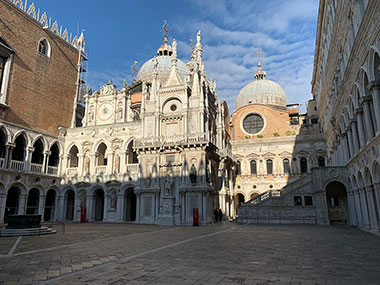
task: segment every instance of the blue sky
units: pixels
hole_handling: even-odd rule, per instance
[[[289,103],[303,103],[311,98],[310,94],[318,8],[318,1],[314,0],[170,0],[163,1],[153,0],[117,0],[113,1],[97,0],[67,0],[63,1],[35,0],[35,6],[49,15],[54,20],[74,34],[79,30],[85,29],[86,46],[90,49],[88,84],[95,90],[105,83],[111,78],[120,89],[125,78],[132,83],[131,67],[136,60],[139,66],[154,56],[163,39],[160,29],[165,18],[171,28],[169,43],[174,37],[178,43],[178,57],[185,62],[189,61],[190,52],[189,39],[195,39],[197,30],[201,29],[206,74],[217,81],[217,92],[220,99],[227,101],[231,114],[235,107],[235,99],[241,89],[253,79],[253,75],[257,68],[258,59],[256,55],[259,46],[263,51],[262,63],[268,79],[275,81],[282,86],[287,95]]]

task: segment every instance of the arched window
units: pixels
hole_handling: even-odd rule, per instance
[[[48,39],[43,38],[39,41],[38,46],[38,51],[39,53],[44,55],[48,57],[50,57],[50,46],[47,40]]]
[[[257,165],[255,160],[253,160],[250,162],[251,174],[252,175],[256,175],[257,173]]]
[[[78,167],[78,149],[75,145],[70,149],[69,156],[69,166],[70,168],[74,168]]]
[[[31,162],[35,164],[42,164],[43,162],[44,155],[43,152],[44,147],[42,142],[39,138],[34,144],[33,146],[34,148],[34,152],[33,150]]]
[[[307,159],[304,157],[303,156],[300,160],[300,165],[301,173],[307,173],[308,171]]]
[[[1,47],[0,50],[0,94],[1,94],[0,98],[0,102],[2,103],[6,103],[7,94],[8,90],[8,86],[10,75],[10,69],[14,51],[6,42],[4,38],[0,36]]]
[[[49,156],[48,166],[58,167],[59,161],[59,149],[57,143],[55,143],[51,146],[50,151],[51,152]]]
[[[19,161],[24,161],[25,157],[26,149],[26,141],[24,135],[20,135],[16,138],[15,142],[15,146],[12,151],[12,160]]]
[[[239,161],[237,161],[236,168],[236,174],[237,176],[241,175],[241,162]]]
[[[273,174],[273,161],[270,159],[269,158],[266,162],[267,168],[267,174]]]
[[[326,166],[325,163],[325,158],[323,157],[319,157],[318,160],[318,166],[321,167],[325,167]]]
[[[137,152],[133,150],[133,145],[134,141],[132,140],[128,145],[127,149],[126,162],[128,164],[134,164],[138,163],[138,159]]]
[[[290,173],[290,169],[289,158],[288,160],[287,158],[283,160],[283,171],[285,174],[289,174]]]
[[[98,146],[97,153],[97,165],[100,166],[105,166],[107,165],[107,161],[106,154],[107,146],[103,143],[102,143]]]
[[[5,131],[1,127],[0,132],[0,158],[5,158],[6,150],[7,136]],[[0,165],[0,168],[4,167],[4,165]]]

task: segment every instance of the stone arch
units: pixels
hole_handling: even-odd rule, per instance
[[[46,37],[42,37],[38,42],[37,49],[37,51],[41,54],[45,55],[46,57],[50,58],[51,52],[51,46],[47,38]]]
[[[0,128],[4,133],[7,138],[6,143],[8,144],[12,142],[12,137],[13,139],[12,133],[4,124],[0,124]]]
[[[380,80],[380,72],[377,68],[378,65],[379,67],[380,61],[380,52],[377,46],[372,46],[370,47],[369,62],[369,77],[370,81],[376,80]]]
[[[31,145],[33,146],[36,142],[37,140],[41,140],[41,141],[44,146],[43,152],[44,151],[48,151],[48,145],[49,145],[46,139],[42,134],[39,134],[37,135],[33,138],[31,140]]]
[[[105,192],[106,193],[103,187],[94,187],[93,194],[93,210],[94,220],[97,221],[103,221],[104,217]]]
[[[76,193],[74,189],[70,187],[67,187],[64,193],[64,208],[65,214],[64,216],[66,221],[73,221],[75,212],[74,213],[75,199]]]
[[[111,150],[112,148],[112,147],[111,143],[103,139],[98,140],[95,144],[94,144],[92,148],[92,152],[94,153],[98,150],[99,146],[103,143],[106,146],[107,150]]]
[[[254,191],[250,193],[250,198],[249,196],[250,200],[251,200],[260,195],[260,193],[256,191]]]
[[[11,142],[14,143],[15,143],[15,141],[20,135],[24,136],[24,138],[26,142],[26,146],[31,146],[30,142],[31,144],[30,136],[28,136],[26,132],[23,130],[19,130],[21,131],[17,131],[14,135]]]
[[[124,195],[124,200],[125,198],[124,205],[124,219],[127,221],[135,221],[136,219],[137,199],[135,192],[134,193],[135,187],[131,184],[127,184],[126,186],[125,184]]]
[[[374,183],[380,183],[380,164],[376,161],[375,161],[372,168],[372,175]]]
[[[48,167],[58,167],[59,165],[60,156],[61,152],[61,149],[59,144],[58,141],[54,141],[54,143],[50,144],[49,148],[50,154],[48,160]],[[57,174],[52,172],[51,173],[51,169],[48,169],[48,173],[53,174]]]
[[[348,209],[347,188],[344,182],[333,179],[326,183],[324,188],[326,192],[327,205],[328,209],[328,215],[330,224],[346,224],[348,221]]]
[[[359,171],[358,170],[357,179],[358,187],[361,188],[365,187],[364,186],[364,181],[362,173]]]
[[[53,145],[57,145],[59,152],[60,153],[64,152],[63,151],[63,148],[61,142],[60,144],[59,140],[55,139],[53,140],[49,143],[47,145],[49,151]]]
[[[74,168],[78,167],[78,157],[79,151],[78,147],[74,144],[69,148],[68,155],[68,167],[70,168]]]
[[[372,185],[373,184],[372,180],[373,181],[371,173],[368,167],[366,167],[364,171],[364,182],[365,182],[364,186]]]
[[[38,136],[33,140],[32,144],[33,146],[33,150],[31,159],[31,163],[36,164],[42,165],[43,163],[44,157],[44,153],[46,150],[46,142],[42,136]]]
[[[163,101],[161,105],[161,111],[163,112],[178,111],[176,112],[181,111],[182,102],[179,96],[171,96]],[[176,105],[177,107],[177,109],[173,110],[169,109],[172,107],[167,105],[171,103],[170,102]]]
[[[34,186],[28,190],[28,191],[26,207],[26,214],[38,214],[40,199],[41,195],[43,195],[43,191],[41,191],[40,187]]]

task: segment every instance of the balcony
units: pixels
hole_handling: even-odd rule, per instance
[[[11,160],[11,169],[13,170],[20,171],[24,171],[25,166],[25,162],[23,161],[19,161]]]
[[[185,134],[172,136],[160,137],[154,137],[138,139],[136,141],[136,146],[139,147],[158,147],[164,145],[170,145],[187,144],[202,143],[206,143],[209,141],[214,141],[215,137],[210,135],[209,137],[207,133],[199,133],[197,134]]]
[[[48,166],[47,172],[48,174],[57,175],[58,171],[58,167],[52,166]]]
[[[126,172],[130,174],[133,174],[138,173],[138,163],[134,164],[127,164],[126,167]]]
[[[2,169],[6,167],[5,162],[5,158],[0,158],[0,168]]]
[[[41,173],[42,171],[42,164],[31,163],[30,171],[36,173]]]
[[[107,166],[105,165],[103,166],[96,166],[96,174],[105,174],[107,169]]]
[[[71,167],[73,168],[68,168],[67,170],[67,174],[70,176],[74,176],[78,174],[78,168],[76,167]]]

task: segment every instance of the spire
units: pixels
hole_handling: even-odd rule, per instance
[[[258,65],[258,69],[255,73],[254,76],[256,80],[261,80],[266,79],[266,72],[262,70],[261,57],[263,54],[260,48],[258,48],[258,53],[255,55],[257,55],[259,59]]]
[[[197,62],[201,62],[202,60],[202,50],[203,50],[201,42],[201,32],[200,29],[197,33],[197,42],[195,46],[195,52],[196,60]]]
[[[164,36],[164,44],[159,47],[157,51],[157,55],[160,56],[171,56],[172,54],[172,49],[168,43],[168,34],[170,30],[170,28],[165,19],[164,22],[164,23],[161,29],[161,32]]]
[[[172,48],[173,52],[171,61],[172,67],[169,77],[165,85],[165,87],[173,86],[177,86],[181,84],[182,84],[182,80],[180,78],[178,73],[177,62],[178,61],[177,56],[177,44],[175,39],[173,39]]]

